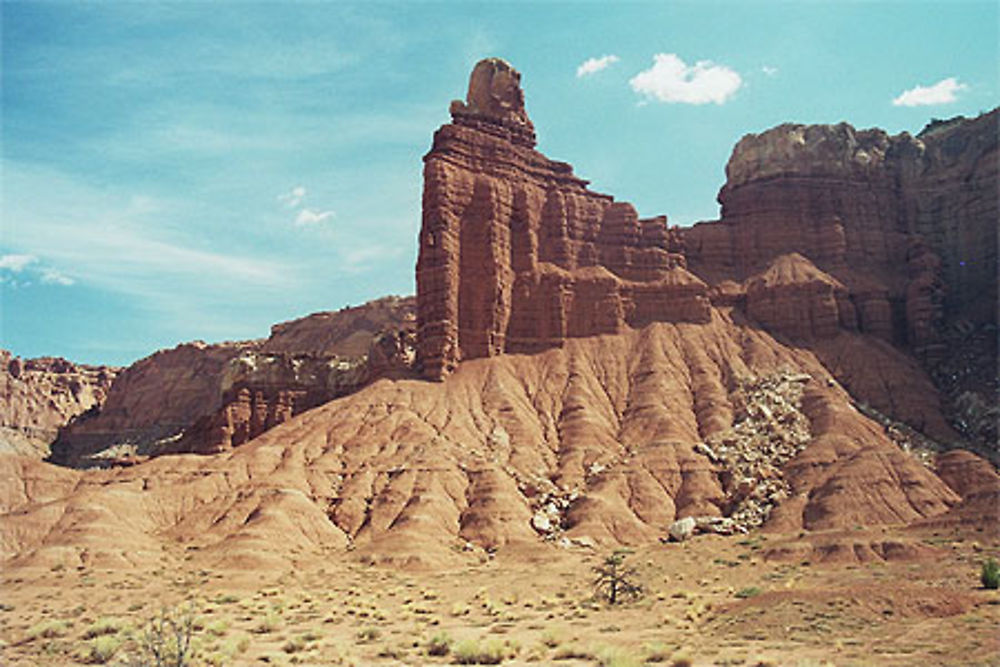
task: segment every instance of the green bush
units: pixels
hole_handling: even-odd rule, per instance
[[[1000,565],[994,558],[989,558],[982,563],[980,580],[984,588],[994,590],[1000,588]]]
[[[625,550],[617,550],[605,559],[601,565],[592,569],[596,575],[593,583],[597,597],[602,598],[612,605],[620,603],[625,598],[635,600],[642,596],[642,586],[636,581],[638,574],[637,569],[625,565],[624,561],[629,552]]]

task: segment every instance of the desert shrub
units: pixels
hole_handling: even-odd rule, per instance
[[[1000,588],[1000,565],[994,558],[989,558],[982,563],[980,579],[983,587],[987,589],[994,590]]]
[[[562,637],[555,631],[551,630],[547,630],[541,635],[540,640],[543,645],[551,649],[559,646],[562,641]]]
[[[372,627],[366,627],[359,631],[357,635],[358,640],[362,642],[372,642],[378,640],[381,634],[378,628]]]
[[[120,619],[108,617],[102,617],[85,630],[84,635],[84,639],[91,639],[100,636],[117,634],[125,628],[125,624]]]
[[[552,660],[556,661],[571,660],[593,660],[597,658],[592,651],[586,648],[571,644],[559,646],[552,656]]]
[[[221,649],[224,654],[231,658],[243,653],[250,647],[250,637],[245,634],[239,634],[228,638],[223,643]]]
[[[625,565],[624,561],[629,552],[625,550],[616,550],[604,560],[602,564],[593,568],[596,575],[593,583],[596,595],[613,605],[621,602],[625,599],[638,599],[642,594],[642,586],[637,582],[638,572],[635,568]]]
[[[427,654],[431,656],[445,656],[451,651],[452,640],[447,634],[442,632],[435,635],[427,642]]]
[[[29,628],[26,634],[26,640],[31,641],[40,638],[44,638],[49,639],[59,637],[66,634],[70,624],[66,621],[50,619],[38,623]]]
[[[219,619],[206,624],[204,629],[207,633],[216,637],[224,636],[228,630],[229,624],[225,619]]]
[[[265,616],[258,622],[254,629],[255,632],[262,634],[270,633],[278,629],[282,623],[282,618],[279,611],[273,609],[267,612]]]
[[[660,663],[667,662],[673,652],[671,648],[662,643],[657,642],[644,646],[644,661],[647,663]]]
[[[621,648],[617,647],[604,646],[597,649],[595,655],[597,664],[601,667],[640,667],[642,661]]]
[[[753,597],[757,595],[761,592],[760,588],[754,586],[741,589],[735,593],[735,597],[742,599]]]
[[[451,650],[455,663],[464,665],[475,664],[484,664],[489,665],[500,664],[505,658],[505,649],[503,643],[495,640],[480,643],[474,640],[466,640],[459,643]]]
[[[88,662],[99,664],[105,664],[117,653],[123,642],[121,638],[115,634],[105,634],[94,637],[91,641],[87,658]]]
[[[302,651],[306,649],[308,642],[304,636],[298,636],[286,641],[282,648],[283,652],[290,654]]]
[[[189,604],[185,607],[169,609],[164,606],[157,615],[147,621],[138,639],[138,659],[133,663],[147,667],[190,667],[196,654],[191,641],[197,621],[193,606]]]

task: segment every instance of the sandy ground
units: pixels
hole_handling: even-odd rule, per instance
[[[1000,542],[979,532],[879,530],[789,535],[699,536],[686,543],[653,545],[634,550],[625,560],[636,568],[646,594],[637,601],[614,606],[593,599],[592,568],[608,554],[594,549],[517,548],[471,557],[468,567],[441,572],[402,571],[366,564],[351,552],[314,556],[287,572],[213,571],[199,568],[197,553],[173,552],[156,571],[75,569],[7,569],[2,573],[0,612],[1,665],[127,664],[137,653],[138,639],[160,608],[193,610],[193,664],[453,664],[477,652],[502,658],[503,664],[628,665],[649,663],[742,665],[831,664],[1000,664],[1000,594],[979,587],[979,563],[1000,551]],[[860,561],[844,555],[852,549],[824,550],[823,545],[897,545],[885,552],[903,557]]]

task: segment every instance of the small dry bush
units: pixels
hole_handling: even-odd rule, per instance
[[[481,642],[474,640],[465,640],[455,645],[451,652],[456,663],[465,665],[476,664],[494,665],[502,663],[506,653],[504,644],[496,640]]]

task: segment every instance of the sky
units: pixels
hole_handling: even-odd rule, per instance
[[[838,123],[916,133],[932,118],[975,115],[995,107],[1000,94],[997,2],[658,2],[640,3],[498,2],[3,2],[0,93],[0,346],[24,357],[61,356],[80,362],[122,365],[185,341],[265,338],[274,323],[387,295],[414,293],[423,157],[436,128],[449,121],[449,101],[464,97],[471,68],[481,57],[502,56],[521,72],[528,110],[544,154],[571,163],[593,189],[633,203],[642,217],[665,214],[680,226],[718,217],[717,195],[732,148],[740,137],[784,123]]]

